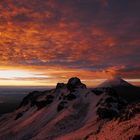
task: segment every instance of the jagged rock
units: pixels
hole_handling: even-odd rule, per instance
[[[35,104],[38,108],[38,110],[52,103],[54,98],[54,96],[52,95],[47,95],[46,98],[46,100],[40,101],[36,101]]]
[[[66,107],[67,102],[65,101],[61,101],[58,105],[57,110],[58,112],[62,110]]]
[[[87,88],[85,84],[81,83],[83,84],[79,85],[79,87],[85,89],[83,88]]]
[[[98,108],[97,110],[97,114],[98,114],[100,119],[111,119],[118,116],[118,112],[112,109],[102,108]]]
[[[91,91],[97,95],[102,95],[100,94],[104,93],[102,90],[94,89]]]
[[[63,83],[57,83],[56,88],[57,89],[64,88],[66,85]]]
[[[24,106],[25,106],[30,103],[31,108],[32,107],[36,105],[38,109],[40,109],[53,102],[54,96],[52,95],[48,95],[46,96],[46,100],[41,101],[37,101],[37,98],[41,95],[45,94],[47,92],[45,91],[46,92],[34,91],[30,93],[24,98],[19,107]]]
[[[18,113],[15,119],[16,120],[23,116],[23,113]]]
[[[76,77],[73,77],[69,79],[67,84],[74,85],[81,84],[81,83],[80,79]]]
[[[36,102],[36,107],[37,105],[38,110],[46,106],[47,104],[46,105],[46,100],[44,100],[42,101]]]
[[[70,101],[76,99],[76,95],[75,95],[71,93],[69,94],[63,98]]]
[[[100,100],[99,101],[99,102],[95,105],[100,107],[97,109],[97,113],[99,116],[99,118],[104,119],[111,119],[116,118],[120,115],[120,111],[127,105],[125,101],[125,100],[118,96],[114,96],[113,92],[109,92],[112,91],[108,89],[108,93],[107,90],[103,98]]]
[[[47,95],[46,98],[46,104],[49,104],[53,102],[54,96],[52,95]]]
[[[35,101],[37,97],[42,93],[38,91],[34,91],[30,93],[25,97],[24,97],[19,107],[27,105],[29,103],[31,103],[31,106],[34,106],[35,105]]]
[[[86,85],[82,83],[81,82],[79,78],[76,77],[70,78],[67,84],[68,91],[69,89],[71,92],[76,90],[75,89],[79,87],[82,88],[86,88]]]
[[[118,104],[118,110],[120,110],[124,108],[124,107],[128,105],[128,102],[122,98],[118,98],[117,102]]]
[[[125,121],[130,119],[136,115],[136,114],[140,113],[140,102],[132,104],[129,105],[121,111],[119,121]]]

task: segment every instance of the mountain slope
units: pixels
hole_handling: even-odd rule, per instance
[[[114,77],[112,78],[107,80],[98,86],[97,85],[97,89],[104,89],[106,92],[106,90],[110,90],[110,89],[115,91],[118,95],[124,98],[130,102],[132,101],[132,102],[138,99],[140,99],[140,88],[135,86],[131,84],[119,77]]]
[[[113,77],[109,79],[104,82],[97,87],[113,87],[124,86],[128,87],[129,86],[133,86],[126,81],[122,79],[120,78],[122,77]]]
[[[140,133],[139,129],[140,111],[140,104],[138,100],[130,104],[128,100],[118,95],[114,89],[110,88],[104,89],[100,88],[91,90],[87,88],[85,84],[81,83],[80,79],[75,77],[68,80],[67,84],[62,83],[58,83],[55,89],[50,90],[41,92],[35,91],[30,93],[24,98],[19,107],[14,113],[7,114],[0,118],[0,139],[3,140],[54,140],[83,140],[90,139],[92,140],[97,139],[101,140],[103,139],[116,140],[119,136],[119,139],[128,140],[129,138],[133,139],[135,136],[138,137]],[[132,133],[129,133],[130,129]],[[111,137],[109,136],[111,132]]]

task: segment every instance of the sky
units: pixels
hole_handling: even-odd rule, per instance
[[[140,0],[0,0],[0,86],[42,86],[54,86],[58,82],[66,82],[71,77],[76,76],[82,79],[83,82],[90,86],[94,86],[106,79],[115,76],[120,76],[135,84],[140,84],[140,15],[139,17],[140,9]]]

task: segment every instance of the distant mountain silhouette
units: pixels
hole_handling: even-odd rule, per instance
[[[120,96],[126,99],[127,100],[132,101],[136,101],[134,100],[140,99],[140,94],[139,94],[140,92],[140,88],[135,86],[131,84],[119,77],[112,77],[114,78],[109,79],[102,83],[98,86],[96,87],[98,88],[107,89],[109,88],[113,90]]]
[[[124,86],[128,86],[126,87],[131,86],[133,86],[131,84],[124,80],[120,77],[115,77],[111,78],[107,80],[98,86],[99,87],[113,87]]]

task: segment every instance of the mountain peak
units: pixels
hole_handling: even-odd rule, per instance
[[[72,91],[76,88],[80,87],[81,88],[86,88],[86,85],[82,83],[80,79],[76,77],[73,77],[69,79],[67,84],[67,88],[71,91]]]
[[[68,84],[74,85],[78,84],[82,84],[81,83],[80,79],[76,77],[73,77],[68,80]]]
[[[121,77],[120,77],[117,76],[113,77],[109,79],[108,79],[98,86],[99,87],[112,87],[125,86],[133,86],[131,84],[121,78]]]
[[[107,88],[105,92],[101,89],[90,89],[86,88],[86,85],[81,82],[79,78],[74,77],[69,79],[67,84],[62,83],[58,83],[55,89],[51,89],[43,91],[36,91],[32,92],[25,96],[19,108],[13,112],[5,115],[0,118],[0,138],[3,140],[9,140],[11,139],[16,140],[27,139],[38,140],[42,140],[61,139],[66,140],[68,139],[75,140],[75,138],[80,139],[95,140],[96,138],[100,140],[104,138],[109,140],[128,139],[134,139],[133,137],[137,138],[139,133],[139,120],[140,114],[139,106],[140,108],[139,99],[139,91],[132,88],[129,95],[124,96],[124,92],[130,89],[128,86],[125,87],[122,94],[121,93],[122,88]],[[120,78],[116,77],[106,81],[106,84],[124,84],[128,83]],[[130,99],[135,98],[136,103],[130,101],[125,97],[129,96]],[[130,126],[132,127],[130,132]],[[109,137],[111,133],[111,138]]]

